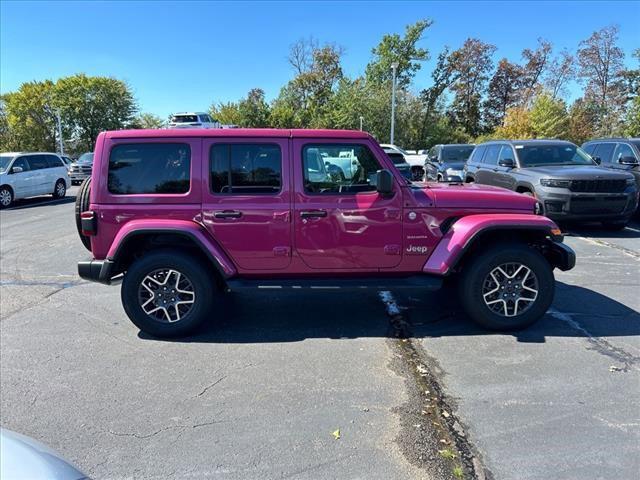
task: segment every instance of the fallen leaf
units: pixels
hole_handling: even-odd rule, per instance
[[[333,435],[335,440],[337,440],[341,438],[340,429],[336,429],[332,434]]]
[[[450,416],[450,414],[445,410],[443,410],[442,413],[445,418],[449,418]]]

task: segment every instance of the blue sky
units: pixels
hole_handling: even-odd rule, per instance
[[[434,58],[445,44],[457,49],[469,35],[497,45],[496,59],[504,57],[517,61],[523,48],[535,48],[538,36],[552,41],[557,51],[567,48],[574,52],[579,42],[594,31],[611,23],[620,26],[620,45],[626,53],[628,66],[636,66],[630,52],[640,46],[640,2],[482,2],[219,2],[180,2],[158,1],[132,2],[16,2],[3,0],[0,4],[0,92],[13,91],[24,81],[51,79],[82,72],[91,75],[108,75],[127,81],[132,88],[142,110],[166,117],[170,112],[186,110],[206,110],[213,101],[237,100],[253,87],[263,87],[269,99],[277,96],[280,87],[293,76],[286,59],[289,46],[299,38],[311,36],[322,42],[334,42],[346,48],[343,64],[346,75],[360,75],[371,57],[371,50],[385,33],[403,32],[406,25],[422,18],[430,18],[434,21],[421,42]],[[417,90],[428,86],[432,62],[423,62],[423,67],[416,77],[413,88]],[[574,85],[571,96],[578,92]]]

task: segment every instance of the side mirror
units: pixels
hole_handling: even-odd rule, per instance
[[[635,157],[631,156],[624,156],[619,159],[619,163],[623,165],[638,165],[638,161]]]
[[[507,158],[505,159],[500,159],[498,163],[500,167],[513,168],[515,167],[515,163],[513,159]]]
[[[593,156],[592,158],[597,165],[600,165],[602,162],[601,158],[597,156]]]
[[[388,196],[393,194],[393,174],[388,170],[384,169],[382,170],[378,170],[376,174],[376,191],[383,196]]]
[[[11,172],[12,173],[19,173],[23,172],[23,168],[19,166],[14,166],[16,167],[12,167]]]

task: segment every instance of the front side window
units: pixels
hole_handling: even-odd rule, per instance
[[[108,191],[115,194],[177,194],[188,193],[190,186],[190,174],[191,152],[189,145],[177,143],[142,143],[138,144],[121,144],[113,147],[109,156]]]
[[[499,155],[499,160],[510,160],[515,161],[513,153],[511,147],[507,145],[506,145],[502,147],[502,148]]]
[[[522,145],[516,147],[521,165],[523,167],[533,167],[551,165],[593,165],[593,161],[589,155],[581,149],[574,145],[558,144],[549,144],[547,145]]]
[[[361,192],[376,191],[376,185],[377,171],[381,169],[381,165],[367,146],[355,144],[319,144],[304,146],[302,154],[304,182],[304,188],[307,193],[320,194],[351,194]]]
[[[16,159],[12,166],[12,169],[16,167],[18,167],[22,168],[22,171],[25,172],[30,170],[30,166],[28,161],[26,157],[21,157],[17,159]]]
[[[620,143],[617,147],[614,156],[614,161],[619,163],[622,158],[627,157],[636,158],[634,153],[632,149],[629,145]]]
[[[282,180],[282,156],[280,146],[273,144],[216,144],[210,148],[210,189],[212,193],[221,194],[274,194],[280,192]]]

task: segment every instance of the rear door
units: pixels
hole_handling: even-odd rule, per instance
[[[291,261],[291,197],[289,165],[289,139],[279,137],[253,138],[212,138],[203,140],[202,165],[206,185],[203,189],[202,215],[205,226],[241,270],[264,272],[286,269]]]
[[[48,191],[48,171],[49,165],[47,159],[47,155],[41,154],[29,155],[29,162],[31,167],[33,188],[32,195],[39,195],[52,192],[53,188],[52,186],[50,191]]]
[[[498,159],[501,148],[501,144],[492,144],[487,146],[483,159],[475,175],[477,183],[491,185],[500,186],[498,179],[499,175],[497,174],[498,170]]]
[[[381,169],[393,169],[388,158],[379,158],[375,155],[369,142],[350,139],[336,140],[294,138],[293,144],[293,159],[295,188],[294,219],[294,240],[296,252],[309,268],[320,270],[376,271],[393,267],[400,263],[402,252],[402,197],[398,179],[395,175],[394,195],[385,198],[376,191],[375,184],[376,172]],[[331,175],[325,168],[323,158],[339,157],[342,151],[353,152],[353,157],[357,164],[356,172],[350,180]]]

